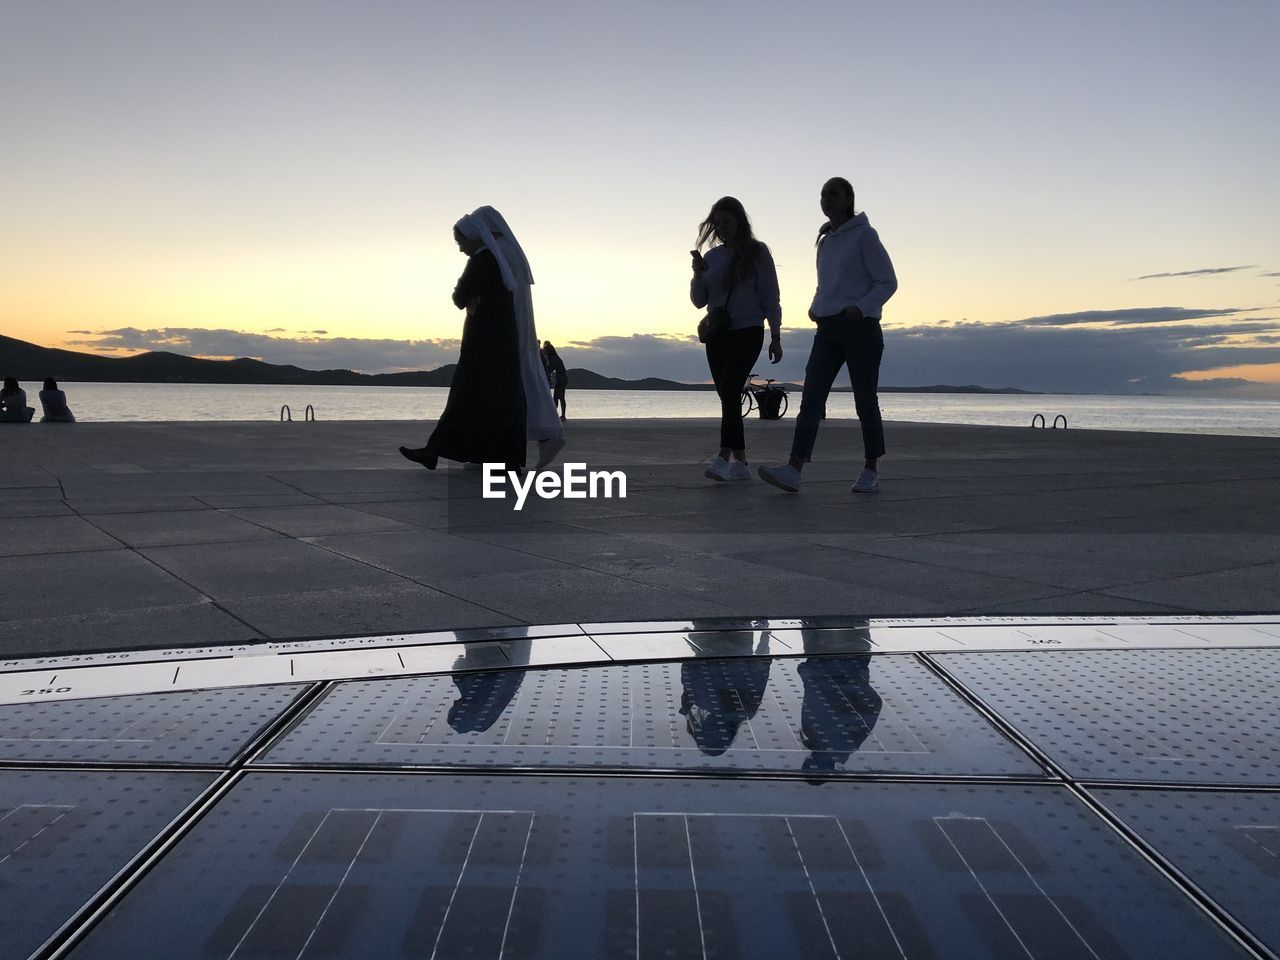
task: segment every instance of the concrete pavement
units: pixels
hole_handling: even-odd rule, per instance
[[[740,616],[897,616],[1275,612],[1280,581],[1280,439],[891,423],[880,494],[851,495],[860,444],[856,423],[827,421],[801,495],[790,496],[758,482],[733,487],[704,480],[698,463],[713,452],[718,428],[710,421],[570,421],[565,460],[627,473],[628,497],[608,500],[531,500],[519,513],[508,502],[480,499],[481,475],[455,468],[428,472],[401,459],[396,448],[425,438],[423,424],[381,422],[4,425],[0,437],[0,654],[18,655],[521,624]],[[784,460],[794,421],[752,422],[747,432],[756,464]]]

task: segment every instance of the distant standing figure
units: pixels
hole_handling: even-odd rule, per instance
[[[0,422],[11,423],[25,423],[30,422],[35,413],[34,408],[27,406],[27,395],[14,377],[5,377],[0,392]]]
[[[454,305],[466,311],[458,359],[445,408],[424,448],[399,447],[403,457],[434,470],[440,457],[464,463],[502,462],[510,470],[525,466],[525,412],[515,314],[512,293],[515,281],[494,237],[480,221],[468,214],[454,226],[454,239],[469,259],[453,293]]]
[[[545,360],[550,372],[550,380],[553,392],[553,400],[562,422],[566,419],[567,407],[565,395],[569,380],[564,362],[550,341],[545,341],[542,349]]]
[[[822,185],[820,206],[827,219],[819,231],[817,242],[817,288],[808,316],[817,326],[805,374],[801,406],[797,419],[789,463],[778,467],[760,467],[760,478],[788,492],[799,492],[802,468],[811,457],[820,421],[825,417],[826,402],[836,376],[842,366],[848,367],[863,438],[864,467],[852,487],[853,492],[868,493],[878,490],[878,459],[885,453],[883,425],[877,395],[879,370],[884,348],[881,320],[882,308],[897,290],[897,279],[888,254],[865,213],[855,213],[854,190],[848,181],[836,176]]]
[[[743,205],[735,198],[726,196],[716,201],[706,219],[700,224],[692,260],[691,302],[697,307],[720,308],[728,312],[727,329],[711,332],[706,339],[706,358],[721,404],[720,450],[703,475],[717,481],[750,481],[751,475],[747,462],[741,408],[741,394],[763,345],[763,323],[767,320],[771,333],[769,356],[772,363],[779,363],[783,354],[780,338],[781,308],[776,269],[767,245],[756,239]],[[705,257],[700,251],[710,243]]]
[[[42,422],[75,422],[75,417],[67,404],[65,393],[59,388],[55,379],[50,377],[45,379],[44,386],[39,395],[43,410]]]

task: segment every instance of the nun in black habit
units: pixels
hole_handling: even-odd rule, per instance
[[[459,355],[446,406],[424,448],[399,447],[403,457],[434,470],[440,457],[463,463],[503,463],[510,471],[525,467],[525,398],[520,366],[520,349],[512,291],[516,288],[516,279],[499,243],[483,221],[469,214],[456,223],[453,234],[461,250],[469,259],[453,293],[454,305],[466,311]]]

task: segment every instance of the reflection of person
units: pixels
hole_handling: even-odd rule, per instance
[[[525,394],[526,436],[538,443],[539,454],[536,467],[540,470],[549,465],[565,445],[564,430],[548,391],[538,348],[538,338],[535,326],[531,287],[534,282],[527,257],[503,215],[491,206],[482,206],[472,213],[494,239],[504,270],[504,279],[511,278],[508,287],[512,292],[518,339],[521,383]]]
[[[801,717],[801,741],[811,754],[803,763],[802,770],[819,774],[844,765],[870,734],[878,719],[882,704],[882,699],[871,685],[869,675],[870,655],[856,655],[837,657],[809,657],[798,666],[804,689]]]
[[[783,358],[780,337],[781,310],[776,269],[767,245],[755,238],[743,205],[734,197],[723,197],[715,202],[707,218],[700,225],[693,256],[690,295],[693,306],[719,308],[728,311],[727,330],[709,333],[706,342],[707,361],[721,404],[720,450],[703,475],[718,481],[740,481],[752,479],[747,465],[741,407],[742,392],[763,344],[763,322],[767,319],[771,333],[769,356],[774,364]],[[700,251],[710,243],[705,256]]]
[[[485,672],[455,673],[452,679],[458,690],[458,697],[448,710],[447,723],[457,733],[481,732],[490,728],[502,715],[518,692],[525,674],[523,669]]]
[[[27,397],[25,392],[14,377],[5,377],[0,392],[0,422],[15,423],[28,423],[34,415],[35,410],[27,405]]]
[[[567,410],[566,399],[566,391],[568,384],[567,370],[563,361],[550,341],[545,341],[542,348],[553,392],[554,405],[559,412],[561,421],[566,419]]]
[[[65,393],[59,388],[55,379],[50,377],[44,380],[44,386],[39,395],[43,410],[42,422],[75,422],[75,418],[67,404]]]
[[[755,715],[763,699],[769,676],[771,661],[768,657],[752,657],[740,659],[687,661],[681,665],[682,694],[680,712],[685,718],[687,731],[691,735],[701,752],[709,756],[719,756],[731,746],[741,725]]]
[[[889,256],[865,213],[855,214],[854,192],[848,181],[837,177],[826,182],[821,190],[821,208],[827,220],[819,231],[817,257],[818,285],[808,316],[818,325],[806,368],[801,407],[796,423],[789,463],[778,467],[760,467],[760,478],[788,492],[799,492],[803,466],[811,457],[820,421],[825,417],[827,399],[840,366],[848,366],[863,438],[864,468],[852,486],[854,492],[875,492],[878,488],[878,460],[884,453],[884,434],[877,394],[880,363],[885,348],[880,322],[883,305],[897,290],[897,280]]]
[[[434,470],[439,457],[461,462],[502,462],[509,469],[523,468],[525,457],[525,411],[512,289],[517,285],[490,231],[470,214],[457,222],[453,233],[460,250],[469,258],[452,296],[456,307],[466,310],[459,355],[445,408],[424,448],[399,448],[404,457]]]

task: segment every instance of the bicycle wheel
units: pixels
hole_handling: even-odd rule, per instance
[[[784,391],[781,396],[778,411],[778,420],[784,417],[788,408],[788,394]]]
[[[744,388],[741,399],[741,415],[745,418],[750,413],[753,408],[754,403],[752,394],[749,390]]]

